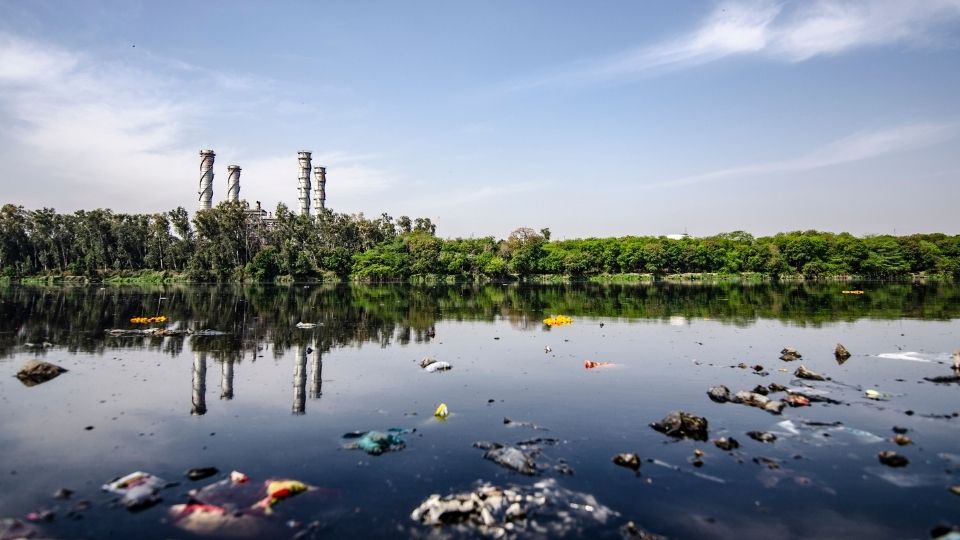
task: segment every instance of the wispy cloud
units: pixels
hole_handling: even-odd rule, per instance
[[[824,0],[789,3],[770,0],[734,0],[720,3],[695,30],[665,42],[642,46],[602,57],[573,63],[509,85],[511,91],[545,86],[593,84],[647,76],[665,71],[692,67],[734,56],[755,55],[779,62],[801,62],[817,56],[834,55],[860,48],[906,43],[917,45],[928,45],[935,42],[940,27],[960,21],[960,0],[926,0],[919,2],[896,0]]]
[[[958,124],[952,123],[917,123],[852,134],[795,158],[732,167],[664,181],[635,185],[634,190],[645,190],[677,187],[717,181],[754,178],[761,175],[771,175],[814,170],[865,160],[927,147],[949,140],[957,135]]]
[[[135,64],[73,51],[52,44],[0,33],[0,121],[5,127],[0,133],[0,203],[13,202],[30,207],[53,206],[65,211],[104,206],[119,210],[147,212],[164,210],[180,205],[193,209],[198,179],[197,142],[211,137],[204,127],[214,115],[224,115],[222,102],[235,104],[256,101],[259,106],[243,108],[264,115],[264,110],[283,115],[284,93],[271,91],[278,83],[256,77],[215,72],[186,62],[151,56]],[[243,197],[268,201],[296,197],[296,153],[289,157],[241,156]],[[396,176],[376,165],[373,156],[340,152],[316,156],[316,163],[325,162],[339,183],[329,190],[359,197],[393,182]],[[220,200],[225,164],[237,162],[240,153],[227,148],[217,148],[215,199]],[[204,88],[203,95],[189,90],[196,86]]]

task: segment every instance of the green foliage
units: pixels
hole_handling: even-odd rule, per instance
[[[299,216],[279,204],[273,217],[249,208],[245,202],[225,202],[193,216],[182,208],[155,215],[118,214],[104,208],[61,215],[48,208],[32,211],[10,204],[0,207],[0,276],[17,281],[30,276],[63,280],[74,275],[88,280],[141,279],[136,272],[149,271],[201,281],[307,281],[352,278],[365,281],[479,281],[517,276],[521,279],[623,280],[650,279],[689,279],[701,275],[821,279],[856,276],[873,279],[900,279],[912,276],[960,277],[960,236],[937,234],[862,237],[814,231],[798,231],[757,238],[741,230],[702,238],[674,238],[645,236],[551,240],[550,229],[517,228],[503,241],[492,237],[443,239],[435,237],[436,226],[429,218],[391,217],[385,213],[375,219],[325,210],[318,216]]]

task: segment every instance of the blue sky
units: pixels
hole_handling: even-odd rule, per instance
[[[699,236],[741,229],[758,235],[797,229],[843,230],[864,234],[960,231],[960,0],[649,2],[484,1],[182,2],[0,0],[0,201],[65,211],[102,206],[125,212],[158,212],[178,206],[196,208],[200,148],[216,150],[214,201],[225,198],[227,164],[241,165],[241,197],[273,209],[278,202],[297,207],[297,150],[313,150],[315,164],[328,166],[328,205],[339,212],[431,217],[442,236],[504,236],[517,226],[550,227],[556,237],[688,233]]]

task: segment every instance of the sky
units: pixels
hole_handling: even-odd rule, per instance
[[[960,0],[644,1],[571,2],[558,0],[272,2],[206,1],[0,0],[0,202],[67,212],[104,206],[117,212],[156,213],[178,207],[197,208],[200,148],[215,150],[214,203],[226,198],[227,165],[241,165],[241,197],[273,211],[279,202],[297,209],[298,150],[313,151],[313,164],[327,166],[327,206],[338,212],[431,218],[441,237],[504,237],[517,227],[550,228],[555,238],[689,233],[697,237],[742,229],[756,235],[811,229],[869,234],[960,233]]]

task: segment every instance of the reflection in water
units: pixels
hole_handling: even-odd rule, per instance
[[[234,360],[230,359],[228,360],[223,360],[221,364],[221,392],[220,399],[225,400],[231,400],[234,396],[233,387],[234,365]]]
[[[321,387],[322,381],[322,354],[319,347],[314,351],[313,360],[312,358],[310,377],[311,382],[310,391],[310,399],[319,399],[322,395],[322,391]]]
[[[207,369],[206,352],[194,352],[194,361],[192,375],[192,404],[191,415],[204,415],[207,411],[205,399],[206,389],[206,373]]]
[[[577,317],[607,317],[685,322],[703,318],[746,326],[760,319],[774,319],[801,325],[872,318],[879,319],[918,318],[944,320],[960,317],[960,286],[943,283],[846,283],[675,284],[611,285],[580,283],[565,285],[448,285],[426,286],[342,284],[303,288],[275,286],[186,286],[132,287],[0,286],[0,358],[28,349],[28,343],[53,343],[51,350],[102,354],[113,348],[140,348],[178,356],[186,342],[186,330],[214,329],[226,334],[190,340],[192,348],[215,352],[215,360],[240,359],[248,349],[253,353],[271,348],[278,357],[295,346],[301,334],[290,321],[311,320],[324,329],[312,345],[320,351],[371,342],[386,346],[392,343],[427,342],[433,339],[435,323],[440,320],[508,320],[518,329],[537,330],[543,317],[562,312]],[[130,318],[154,313],[162,296],[161,308],[174,335],[110,336],[106,329],[131,329]],[[850,288],[864,289],[866,294],[852,297],[841,292]]]
[[[306,386],[306,371],[308,348],[306,344],[300,344],[298,347],[298,352],[295,365],[294,380],[294,398],[292,411],[294,415],[300,415],[305,414]]]

